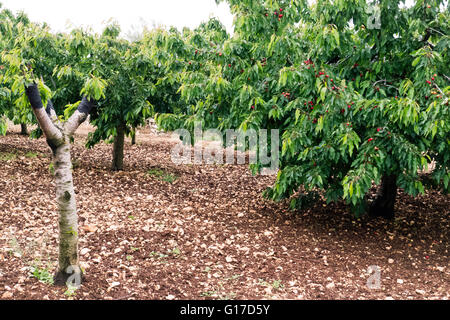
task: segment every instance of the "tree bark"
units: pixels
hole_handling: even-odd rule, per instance
[[[123,169],[124,150],[125,132],[125,126],[126,125],[122,124],[117,127],[117,134],[114,139],[113,150],[113,157],[112,170],[115,171],[122,171]]]
[[[136,129],[134,126],[133,129],[131,131],[131,145],[136,145]]]
[[[377,195],[373,203],[371,204],[369,214],[374,217],[382,217],[388,219],[393,219],[395,215],[394,211],[394,207],[397,195],[398,190],[397,181],[397,175],[383,175],[381,183]]]
[[[25,135],[26,136],[29,134],[28,131],[27,125],[24,123],[19,124],[21,125],[21,135]]]
[[[79,268],[78,247],[78,220],[74,189],[73,184],[71,155],[70,150],[70,141],[66,139],[66,141],[55,149],[54,154],[54,159],[56,194],[59,212],[59,268],[55,278],[55,285],[64,285],[71,276],[74,270],[69,269]]]

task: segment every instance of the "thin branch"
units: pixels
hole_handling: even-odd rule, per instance
[[[53,144],[62,140],[63,136],[61,132],[55,125],[52,121],[47,113],[44,109],[40,95],[39,90],[36,84],[33,84],[25,88],[26,94],[32,107],[37,120],[47,139],[53,141]]]
[[[65,125],[65,130],[66,134],[71,135],[69,136],[73,135],[80,125],[85,121],[92,110],[92,109],[96,107],[96,102],[92,100],[88,100],[85,96],[83,98],[77,109],[73,115],[68,120]]]
[[[429,27],[428,29],[437,33],[443,36],[447,36],[445,34],[433,28]]]
[[[379,80],[374,83],[373,86],[374,87],[379,83],[383,83],[383,86],[390,88],[392,88],[396,90],[397,91],[399,91],[398,88],[395,87],[391,85],[389,85],[387,80],[385,79],[381,79],[383,80]]]

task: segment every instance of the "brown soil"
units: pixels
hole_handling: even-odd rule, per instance
[[[83,146],[89,127],[80,130],[73,148],[74,174],[80,220],[80,247],[82,266],[85,270],[85,282],[75,294],[71,295],[62,288],[47,284],[30,275],[31,266],[54,273],[57,259],[57,216],[52,178],[49,168],[50,161],[49,150],[44,139],[32,140],[19,135],[15,126],[6,137],[0,137],[0,299],[307,299],[446,299],[450,298],[449,269],[449,197],[436,192],[414,198],[401,193],[396,206],[397,218],[391,222],[365,217],[356,220],[341,203],[328,205],[321,201],[305,212],[291,212],[286,202],[274,203],[262,198],[261,192],[273,183],[274,176],[251,176],[247,166],[229,165],[175,165],[170,160],[170,150],[175,142],[167,135],[156,135],[145,129],[140,132],[137,146],[126,145],[125,171],[117,173],[109,171],[112,156],[111,145],[101,144],[88,151]],[[367,288],[368,268],[374,264],[381,269],[381,289]]]

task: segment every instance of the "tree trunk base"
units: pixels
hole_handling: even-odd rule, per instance
[[[115,171],[122,171],[123,169],[124,153],[125,131],[125,127],[124,125],[120,125],[117,129],[117,135],[114,139],[113,150],[113,155],[112,170]]]
[[[395,203],[397,195],[397,176],[383,176],[382,180],[381,185],[376,198],[371,205],[369,209],[369,215],[373,217],[381,217],[389,220],[393,219],[395,215],[394,208]]]
[[[29,135],[27,125],[25,124],[21,124],[21,135]]]

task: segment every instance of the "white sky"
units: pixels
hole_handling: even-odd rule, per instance
[[[151,28],[154,25],[176,26],[179,30],[186,26],[192,29],[213,16],[217,17],[226,27],[228,32],[232,34],[232,25],[233,19],[228,4],[223,1],[218,7],[214,0],[85,0],[0,0],[4,7],[16,12],[22,10],[26,12],[32,22],[47,22],[51,27],[53,31],[67,31],[75,27],[92,27],[95,32],[101,32],[106,22],[111,18],[117,20],[121,26],[124,35],[142,28],[143,24]]]

